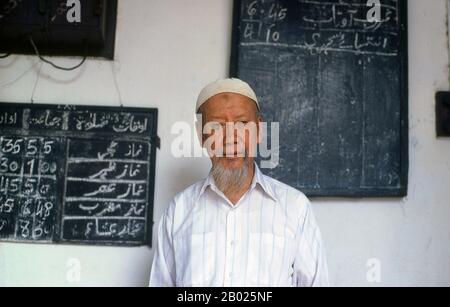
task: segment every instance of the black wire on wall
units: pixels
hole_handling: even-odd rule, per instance
[[[57,65],[54,63],[44,58],[40,53],[32,37],[30,35],[29,39],[32,46],[35,52],[36,56],[42,61],[48,64],[57,69],[65,71],[72,71],[77,69],[82,66],[85,62],[87,58],[88,57],[84,56],[81,62],[75,66],[71,67],[64,67]]]

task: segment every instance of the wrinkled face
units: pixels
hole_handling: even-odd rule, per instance
[[[214,151],[208,150],[213,164],[225,169],[234,170],[243,168],[248,162],[253,163],[256,152],[256,145],[260,143],[259,130],[259,126],[261,119],[258,113],[258,109],[254,101],[242,95],[231,93],[225,93],[214,96],[204,104],[200,110],[203,116],[203,145],[206,149],[210,148]]]

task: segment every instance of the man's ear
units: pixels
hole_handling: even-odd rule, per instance
[[[257,144],[260,145],[262,143],[263,139],[263,131],[262,127],[263,123],[263,117],[259,115],[258,117],[258,121],[257,124],[258,122],[257,128],[258,126],[258,140]]]
[[[202,114],[197,114],[197,120],[195,124],[196,128],[196,132],[199,142],[200,146],[203,148],[204,143],[203,134],[203,119]]]

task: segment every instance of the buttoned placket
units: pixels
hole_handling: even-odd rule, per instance
[[[252,185],[247,193],[245,193],[238,203],[234,205],[229,201],[223,193],[218,190],[215,186],[211,186],[212,190],[224,201],[226,205],[228,210],[226,218],[226,237],[225,258],[223,286],[226,287],[231,287],[233,282],[234,275],[233,269],[235,250],[237,247],[237,242],[235,241],[236,235],[235,231],[236,227],[236,217],[237,211],[242,205],[245,201],[248,196],[255,188],[255,184]]]
[[[235,235],[236,212],[236,208],[230,208],[227,214],[226,229],[226,243],[225,264],[224,283],[224,287],[231,287],[233,279],[233,275],[234,249],[236,248]]]

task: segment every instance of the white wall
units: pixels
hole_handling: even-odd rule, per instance
[[[30,102],[35,84],[34,101],[41,103],[119,105],[119,91],[115,88],[114,74],[125,106],[157,107],[160,111],[159,134],[162,140],[162,149],[158,152],[155,209],[155,221],[159,220],[162,212],[174,194],[207,174],[210,163],[206,160],[174,159],[170,153],[170,145],[175,136],[170,134],[171,125],[177,121],[192,121],[194,101],[199,90],[207,82],[227,76],[232,12],[232,0],[135,0],[120,2],[115,63],[89,60],[79,71],[68,73],[54,70],[44,65],[37,79],[40,65],[34,57],[14,56],[0,62],[0,102]],[[370,285],[366,278],[368,260],[375,257],[381,261],[382,276],[381,285],[396,286],[435,285],[450,285],[450,139],[435,139],[434,91],[449,89],[449,69],[448,40],[446,31],[446,0],[410,0],[410,144],[410,196],[403,200],[394,199],[380,200],[313,199],[314,206],[328,250],[331,281],[336,286]],[[0,242],[0,286],[45,285],[69,286],[80,285],[142,286],[147,284],[153,252],[148,248],[114,248],[5,244]],[[80,259],[82,272],[80,284],[71,284],[66,277],[68,259]],[[69,65],[76,63],[78,59],[57,59],[58,63]]]

